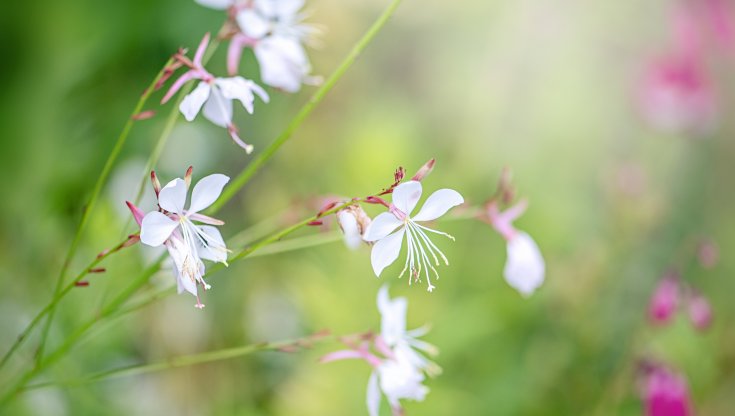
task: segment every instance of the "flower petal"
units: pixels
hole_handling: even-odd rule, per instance
[[[220,232],[216,227],[205,225],[201,226],[196,226],[199,230],[198,234],[202,237],[206,245],[199,240],[197,240],[197,251],[200,257],[200,258],[216,262],[226,263],[228,254],[225,243]]]
[[[388,289],[385,284],[379,291],[377,301],[378,308],[381,315],[381,335],[388,346],[394,346],[406,336],[406,322],[407,300],[403,297],[399,297],[391,300],[388,293]]]
[[[393,205],[405,214],[410,216],[422,194],[422,186],[420,182],[416,181],[408,181],[397,186],[393,192]]]
[[[399,226],[404,223],[389,212],[385,212],[380,214],[369,224],[364,233],[363,238],[366,241],[370,242],[380,240],[382,239],[392,232]]]
[[[260,68],[262,82],[273,87],[292,93],[299,91],[303,80],[312,69],[305,52],[297,38],[275,35],[264,39],[257,44],[254,49]]]
[[[192,192],[191,202],[187,211],[187,215],[198,212],[210,206],[220,195],[224,186],[227,184],[230,179],[228,176],[220,174],[212,174],[201,179],[195,186]]]
[[[251,81],[239,76],[235,77],[227,78],[218,78],[215,82],[220,89],[224,98],[230,100],[236,99],[239,100],[248,113],[252,114],[254,110],[253,104],[255,99],[251,86],[255,84]]]
[[[245,9],[237,13],[236,18],[237,23],[243,33],[250,37],[258,39],[264,37],[270,30],[270,22],[253,9],[249,8],[250,9]]]
[[[196,296],[197,294],[197,290],[196,283],[190,278],[182,274],[184,261],[186,258],[185,245],[180,239],[173,237],[166,242],[166,247],[172,260],[173,269],[177,284],[177,293],[180,294],[186,291]]]
[[[212,88],[212,89],[208,99],[204,105],[203,112],[205,117],[213,123],[221,127],[227,127],[232,124],[232,118],[233,110],[232,101],[224,97],[221,91],[218,87]]]
[[[171,219],[165,215],[157,211],[154,211],[147,214],[142,220],[140,238],[142,243],[154,247],[159,246],[165,242],[170,236],[179,223]]]
[[[185,201],[186,203],[187,190],[187,186],[184,180],[178,178],[171,181],[163,188],[161,190],[159,194],[159,206],[164,210],[178,214],[183,216]]]
[[[210,95],[211,89],[209,85],[205,82],[200,82],[195,89],[184,98],[179,106],[179,110],[184,116],[187,121],[193,121]]]
[[[234,0],[195,0],[195,2],[203,6],[218,10],[224,10],[234,4]]]
[[[379,277],[382,271],[396,260],[400,253],[405,229],[401,228],[396,232],[381,239],[373,247],[371,253],[371,261],[375,274]]]
[[[369,416],[379,416],[379,412],[381,395],[379,388],[378,382],[378,378],[377,374],[374,370],[370,376],[368,383],[366,398],[366,402],[369,414]]]
[[[524,296],[529,296],[544,282],[545,266],[544,260],[536,243],[526,232],[518,232],[513,238],[508,241],[507,248],[507,254],[508,256],[504,270],[504,275],[507,282]]]
[[[445,214],[450,209],[463,203],[464,203],[464,199],[458,192],[451,189],[440,189],[430,195],[417,215],[411,218],[415,221],[431,221]]]
[[[339,225],[343,232],[345,245],[350,249],[355,250],[359,248],[363,241],[357,220],[354,215],[345,210],[341,210],[336,215]]]

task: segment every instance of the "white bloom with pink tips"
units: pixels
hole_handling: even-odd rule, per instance
[[[432,292],[435,287],[431,282],[430,269],[438,280],[439,275],[434,265],[439,266],[439,257],[448,265],[448,259],[430,239],[427,233],[443,235],[453,240],[454,238],[448,234],[427,227],[418,223],[434,220],[442,216],[450,209],[463,203],[464,199],[458,192],[451,189],[441,189],[430,195],[417,215],[411,216],[422,194],[422,184],[417,181],[408,181],[397,186],[393,191],[393,201],[389,207],[390,211],[378,215],[366,229],[363,237],[365,241],[374,242],[371,254],[371,261],[374,272],[379,277],[382,271],[396,260],[401,252],[404,236],[407,243],[407,257],[400,277],[409,269],[411,274],[409,281],[419,280],[423,270],[428,286],[428,291]]]
[[[197,285],[201,285],[206,290],[211,287],[202,279],[206,269],[201,259],[227,264],[228,250],[222,237],[215,225],[223,225],[222,221],[198,213],[214,203],[229,179],[226,175],[214,174],[201,179],[194,187],[189,206],[185,208],[188,190],[188,181],[178,178],[168,183],[158,194],[158,203],[161,210],[150,212],[142,219],[140,237],[142,243],[155,247],[162,245],[166,247],[173,261],[179,294],[186,291],[197,297],[196,308],[204,308],[198,296]],[[205,225],[194,224],[194,220]]]

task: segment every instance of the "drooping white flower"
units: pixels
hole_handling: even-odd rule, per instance
[[[203,39],[197,50],[193,61],[186,63],[193,67],[176,80],[163,98],[162,103],[166,102],[187,82],[191,80],[202,80],[195,89],[185,97],[179,105],[179,109],[187,121],[193,121],[201,110],[205,117],[217,126],[227,128],[230,135],[235,142],[249,153],[253,150],[252,146],[243,142],[240,138],[236,127],[233,123],[233,100],[239,101],[248,113],[253,114],[255,97],[259,97],[265,102],[269,102],[269,97],[265,90],[252,81],[239,76],[224,78],[214,76],[204,68],[202,62],[203,56],[209,41],[209,33]]]
[[[427,332],[425,328],[407,332],[405,328],[407,301],[402,297],[390,299],[387,287],[383,285],[378,294],[377,303],[382,318],[380,335],[373,338],[373,346],[379,355],[371,351],[369,342],[363,341],[358,345],[349,344],[350,349],[335,351],[321,358],[322,363],[346,359],[360,359],[366,361],[373,369],[368,382],[366,402],[370,416],[378,416],[382,394],[386,397],[394,415],[403,415],[401,400],[423,401],[429,390],[423,383],[427,375],[435,375],[430,371],[432,366],[438,368],[435,364],[430,362],[414,351],[413,347],[436,353],[436,348],[415,338]]]
[[[449,209],[464,202],[462,196],[456,191],[449,189],[441,189],[433,193],[425,202],[418,214],[411,216],[422,193],[421,183],[417,181],[409,181],[397,186],[393,191],[393,202],[390,206],[390,211],[379,215],[374,219],[365,231],[364,240],[375,243],[371,253],[371,263],[376,276],[380,276],[381,272],[399,257],[405,234],[407,243],[407,258],[403,269],[399,277],[409,270],[411,274],[409,281],[420,279],[422,270],[427,280],[429,292],[435,288],[430,279],[430,269],[438,279],[438,273],[432,263],[432,258],[435,265],[439,267],[439,256],[448,266],[448,259],[430,239],[426,232],[443,235],[452,239],[450,235],[424,226],[418,223],[434,220],[445,214]]]
[[[232,38],[228,52],[228,70],[231,76],[236,74],[243,47],[252,47],[260,66],[261,78],[265,84],[291,93],[297,92],[303,83],[313,83],[315,78],[310,76],[311,66],[303,46],[305,38],[315,32],[313,28],[302,23],[303,16],[300,11],[304,4],[304,0],[255,0],[250,7],[239,7],[235,17],[241,31]]]
[[[498,209],[497,203],[493,202],[488,205],[488,215],[491,225],[507,240],[507,259],[504,271],[504,275],[506,282],[525,297],[529,296],[543,283],[545,276],[545,263],[537,243],[526,233],[515,229],[512,222],[524,212],[527,206],[526,200],[521,202],[501,213]]]
[[[219,174],[213,174],[201,179],[194,187],[189,207],[185,209],[188,190],[187,181],[178,178],[170,182],[159,191],[158,200],[161,211],[148,212],[142,220],[140,238],[142,243],[155,247],[165,245],[173,261],[179,293],[187,291],[197,297],[197,308],[204,308],[198,297],[197,284],[202,285],[205,290],[210,287],[203,279],[205,268],[202,259],[226,264],[228,251],[219,230],[212,225],[222,225],[224,222],[198,213],[211,205],[219,196],[229,177]],[[194,224],[194,220],[207,225]]]

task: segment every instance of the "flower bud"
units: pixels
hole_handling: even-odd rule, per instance
[[[646,416],[689,416],[693,414],[688,386],[684,377],[661,365],[655,365],[646,372],[643,382],[642,390],[645,409]]]
[[[136,222],[139,226],[142,224],[142,221],[145,216],[145,212],[144,212],[139,208],[132,203],[128,201],[126,201],[126,203],[134,218]]]
[[[412,180],[416,181],[420,181],[426,177],[432,171],[435,164],[435,160],[433,157],[432,159],[426,162],[417,172],[412,178]]]
[[[339,211],[336,215],[338,223],[344,234],[347,247],[354,250],[358,248],[363,241],[362,237],[366,228],[370,224],[371,220],[361,207],[356,205],[351,205],[346,208]]]
[[[667,323],[675,313],[679,305],[680,289],[679,277],[674,273],[669,273],[660,280],[651,297],[648,310],[649,318],[651,322],[659,324]]]
[[[689,317],[692,324],[697,330],[706,330],[710,325],[712,321],[712,310],[710,304],[707,299],[698,292],[694,292],[688,300],[687,308]]]
[[[191,183],[191,179],[193,171],[193,166],[189,166],[185,174],[184,179],[186,186],[187,189],[190,188]]]
[[[152,170],[150,175],[152,184],[157,199],[161,189],[161,186],[156,174],[155,171]]]

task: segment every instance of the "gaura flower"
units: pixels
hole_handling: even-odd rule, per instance
[[[497,202],[493,201],[487,207],[487,214],[492,226],[507,242],[507,259],[504,269],[504,277],[508,284],[526,297],[530,296],[543,282],[545,277],[545,262],[535,241],[527,233],[515,229],[512,223],[524,212],[528,203],[524,200],[503,212],[499,211]]]
[[[205,117],[217,126],[227,128],[233,140],[248,153],[252,153],[253,147],[240,139],[237,129],[232,120],[233,114],[233,100],[239,100],[248,113],[253,114],[255,95],[259,96],[266,104],[269,100],[269,96],[263,89],[252,81],[239,76],[227,78],[215,77],[203,67],[202,60],[209,41],[209,34],[206,34],[200,44],[192,61],[185,63],[190,66],[190,70],[177,79],[163,98],[162,103],[166,103],[185,83],[191,80],[201,80],[197,87],[182,100],[179,109],[187,121],[192,121],[202,110]]]
[[[687,309],[690,320],[694,327],[699,330],[706,330],[712,324],[712,309],[708,300],[700,293],[694,289],[692,289],[687,301]]]
[[[360,206],[355,205],[351,205],[336,213],[337,222],[344,235],[344,241],[348,248],[354,250],[360,247],[363,242],[363,234],[371,222],[370,218]]]
[[[302,44],[305,38],[315,32],[314,28],[302,23],[303,15],[299,12],[304,4],[304,0],[255,0],[250,6],[240,7],[236,14],[236,20],[241,32],[234,35],[228,49],[228,73],[233,76],[237,71],[243,48],[252,47],[260,66],[261,78],[264,84],[289,92],[297,92],[303,83],[312,84],[318,81],[309,75],[311,71],[311,65]]]
[[[394,415],[402,415],[403,411],[400,401],[405,399],[423,401],[429,390],[423,383],[426,378],[426,374],[433,375],[431,370],[439,368],[414,350],[413,347],[435,354],[435,347],[416,338],[428,331],[424,328],[412,331],[406,331],[405,318],[408,301],[404,298],[389,299],[387,286],[383,286],[378,293],[377,303],[382,317],[380,334],[373,339],[376,353],[371,352],[369,342],[362,342],[358,345],[346,350],[337,351],[326,355],[320,361],[324,363],[344,359],[361,359],[370,364],[373,369],[368,382],[367,395],[367,408],[370,416],[379,416],[381,394],[385,395]]]
[[[371,261],[374,272],[379,277],[382,271],[396,260],[400,254],[405,234],[407,242],[407,258],[399,278],[409,269],[412,277],[409,282],[420,279],[423,269],[428,285],[428,292],[434,291],[435,286],[431,283],[429,269],[439,278],[438,272],[431,263],[430,256],[439,267],[439,256],[448,266],[448,259],[429,238],[425,232],[442,235],[454,240],[449,234],[423,226],[419,222],[432,221],[443,215],[450,209],[465,202],[458,192],[451,189],[440,189],[428,197],[418,214],[411,216],[422,193],[422,184],[417,181],[408,181],[397,186],[393,191],[393,200],[389,207],[389,211],[378,215],[365,230],[364,241],[375,242],[371,254]]]
[[[213,174],[201,179],[194,187],[189,207],[185,209],[188,190],[188,181],[178,178],[168,183],[158,194],[159,211],[148,212],[142,220],[140,238],[142,243],[155,247],[162,245],[166,247],[172,259],[179,293],[186,291],[197,297],[196,308],[204,308],[198,296],[197,285],[201,285],[206,290],[210,288],[203,278],[205,267],[202,259],[227,264],[228,251],[220,232],[214,225],[223,225],[222,221],[200,214],[199,211],[207,208],[218,198],[229,177],[219,174]],[[206,225],[194,224],[195,221]]]

